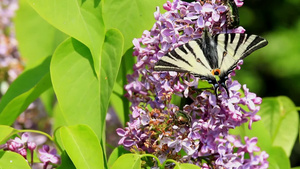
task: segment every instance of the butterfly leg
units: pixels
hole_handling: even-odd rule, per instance
[[[221,82],[221,86],[224,88],[226,92],[228,97],[229,97],[229,92],[227,87],[225,83],[226,82]]]
[[[208,81],[208,83],[212,84],[215,92],[216,98],[218,98],[217,95],[219,93],[217,93],[219,86],[218,82],[215,80],[211,79],[206,81]]]
[[[216,97],[217,98],[218,98],[217,93],[218,95],[217,91],[218,93],[219,84],[217,82],[213,84]]]

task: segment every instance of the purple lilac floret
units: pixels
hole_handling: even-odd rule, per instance
[[[51,151],[50,148],[48,145],[43,145],[42,149],[40,149],[38,150],[40,155],[39,158],[44,165],[44,168],[46,169],[49,164],[58,164],[60,163],[60,159],[58,155],[57,154],[56,149],[53,148]]]
[[[162,162],[169,158],[182,162],[192,163],[205,168],[248,168],[268,168],[268,154],[256,146],[257,138],[244,137],[245,145],[241,140],[229,134],[229,130],[248,122],[250,129],[253,122],[261,119],[256,113],[260,110],[261,99],[249,91],[246,85],[241,85],[238,81],[230,79],[236,72],[231,73],[227,82],[229,97],[224,89],[220,87],[220,93],[216,96],[212,89],[197,91],[199,79],[189,74],[173,72],[154,72],[153,68],[156,62],[169,51],[193,39],[200,38],[205,26],[212,34],[225,33],[242,33],[246,31],[241,26],[235,29],[228,29],[226,19],[227,6],[219,0],[188,2],[175,0],[162,5],[167,12],[162,15],[158,7],[154,15],[156,22],[150,31],[145,30],[141,38],[133,40],[134,48],[133,55],[137,57],[137,62],[133,67],[134,73],[127,76],[128,84],[124,87],[127,91],[126,96],[132,104],[130,121],[124,129],[117,129],[117,133],[121,137],[119,144],[130,150],[151,153],[157,156]],[[171,103],[172,97],[179,97],[192,99],[192,103],[186,105],[181,108]],[[181,111],[187,114],[184,120],[176,119],[177,115]],[[238,7],[243,5],[242,0],[234,0]],[[236,69],[240,69],[241,60]]]

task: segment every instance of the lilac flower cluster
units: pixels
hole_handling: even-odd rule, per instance
[[[14,30],[14,26],[12,22],[12,17],[14,17],[15,12],[18,8],[18,0],[1,0],[0,3],[0,81],[1,85],[0,94],[3,95],[6,91],[10,83],[22,72],[23,68],[17,49],[17,41],[15,38]]]
[[[10,151],[15,152],[21,155],[27,160],[27,148],[30,152],[31,156],[31,165],[33,165],[33,158],[34,150],[35,150],[37,146],[35,142],[33,142],[29,141],[29,134],[27,133],[23,133],[21,137],[22,138],[17,137],[13,139],[8,140],[4,145],[0,145],[0,149],[2,149],[6,151]],[[43,164],[43,168],[48,168],[46,167],[50,164],[58,164],[60,163],[60,159],[57,154],[55,149],[52,149],[50,152],[50,149],[48,145],[43,145],[42,149],[39,149],[39,158]]]
[[[24,133],[21,137],[21,139],[18,137],[14,138],[16,139],[11,139],[6,143],[0,147],[3,148],[5,150],[7,150],[15,152],[21,155],[26,159],[27,159],[27,149],[29,149],[31,153],[31,157],[33,157],[33,151],[36,147],[36,144],[34,142],[30,142],[28,141],[29,137],[28,133]]]
[[[231,73],[227,82],[229,97],[224,89],[220,88],[221,93],[216,96],[212,89],[200,91],[198,85],[199,79],[189,74],[173,72],[154,72],[153,68],[156,62],[169,51],[193,39],[200,38],[205,26],[212,34],[225,33],[242,33],[246,30],[241,27],[234,29],[228,29],[226,19],[229,8],[222,0],[198,1],[190,3],[178,0],[162,5],[167,13],[161,14],[158,7],[154,15],[156,22],[150,31],[145,30],[141,38],[133,40],[134,50],[133,55],[137,57],[137,62],[134,66],[134,73],[127,76],[128,84],[124,87],[127,91],[126,97],[130,100],[132,113],[130,121],[124,129],[117,129],[118,135],[122,137],[118,143],[131,150],[151,153],[157,156],[162,162],[169,158],[182,162],[192,163],[205,168],[268,168],[268,154],[256,146],[257,138],[244,138],[245,144],[242,144],[240,139],[229,134],[229,129],[233,129],[249,121],[249,129],[253,122],[260,120],[260,116],[256,115],[259,110],[262,99],[251,93],[247,87],[231,79],[235,72]],[[192,102],[181,107],[173,104],[173,98],[178,96],[192,100]],[[243,4],[241,0],[234,0],[239,8]],[[241,61],[236,69],[240,69]],[[241,92],[242,87],[244,96]]]

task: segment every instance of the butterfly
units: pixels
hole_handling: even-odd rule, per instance
[[[228,89],[225,82],[228,80],[228,76],[236,67],[239,61],[243,59],[249,55],[256,50],[262,48],[268,44],[267,40],[257,35],[239,34],[235,33],[227,34],[219,34],[211,35],[206,28],[204,29],[203,34],[201,38],[192,40],[180,46],[165,54],[161,59],[157,61],[154,67],[154,71],[173,71],[180,72],[189,73],[203,80],[207,80],[211,84],[213,85],[215,93],[217,96],[217,91],[220,85],[225,88],[225,89],[229,97]]]

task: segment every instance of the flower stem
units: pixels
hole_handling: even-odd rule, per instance
[[[31,154],[31,167],[33,165],[33,161],[34,151],[32,150],[30,150]]]
[[[54,141],[52,137],[48,134],[44,132],[36,130],[29,130],[25,129],[23,130],[18,130],[18,132],[25,132],[38,133],[46,136],[46,138],[47,136],[49,140]]]

